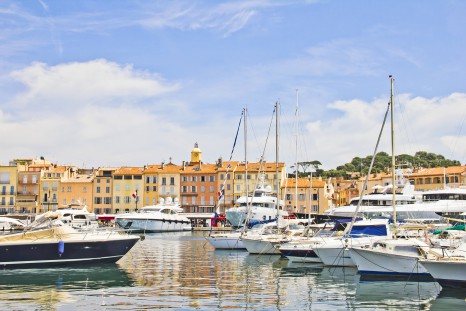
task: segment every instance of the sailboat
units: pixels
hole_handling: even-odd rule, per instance
[[[278,203],[275,207],[275,217],[271,219],[272,221],[266,224],[263,224],[260,231],[248,232],[241,237],[242,241],[249,253],[254,254],[280,254],[280,252],[276,245],[282,243],[284,238],[283,234],[287,229],[289,222],[286,218],[287,218],[288,213],[280,210]],[[280,202],[280,187],[278,159],[279,159],[279,110],[280,106],[278,100],[275,106],[276,136],[276,147],[275,149],[276,153],[275,157],[277,182],[276,186],[277,190],[276,198],[276,202]],[[248,215],[254,212],[254,206],[251,206]]]
[[[395,191],[392,191],[393,225],[393,237],[377,240],[371,246],[363,245],[348,247],[347,251],[352,260],[356,265],[360,274],[366,277],[374,277],[409,278],[428,279],[432,278],[429,273],[423,266],[418,263],[418,259],[421,254],[421,251],[425,252],[430,249],[429,245],[423,241],[416,239],[397,239],[397,212],[396,207]],[[390,76],[391,87],[390,98],[391,122],[392,169],[395,170],[394,131],[394,103],[393,94],[394,78]],[[395,174],[393,171],[392,176],[392,184],[395,185]]]
[[[242,232],[245,228],[241,228],[233,232],[227,232],[217,233],[213,234],[211,232],[207,238],[206,236],[207,241],[216,249],[245,249],[245,247],[240,239]],[[244,131],[245,139],[245,158],[246,156],[246,121],[246,116],[247,110],[245,107],[242,112],[236,135],[230,157],[229,163],[231,163],[233,152],[235,148],[236,142],[241,123],[244,117],[244,121],[245,133]],[[219,214],[219,206],[221,201],[224,196],[224,186],[223,184],[220,193],[221,195],[218,201],[217,206],[216,214]],[[247,168],[247,162],[247,160],[245,164]],[[246,190],[247,188],[247,184],[246,182]],[[246,170],[246,176],[247,174],[247,169]],[[247,182],[247,178],[245,181]]]

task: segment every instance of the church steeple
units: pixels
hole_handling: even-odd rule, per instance
[[[202,160],[202,151],[198,148],[198,144],[197,141],[194,145],[194,147],[191,152],[191,163],[200,163]]]

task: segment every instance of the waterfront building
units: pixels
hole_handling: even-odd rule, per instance
[[[142,206],[141,200],[143,200],[143,192],[142,190],[144,185],[143,176],[143,167],[121,167],[113,172],[113,189],[111,190],[113,193],[113,212],[115,213],[135,211]],[[103,214],[103,211],[99,212]]]
[[[252,195],[253,191],[260,183],[263,178],[266,185],[270,186],[272,190],[271,196],[277,196],[277,191],[280,191],[283,184],[286,178],[286,172],[285,163],[282,162],[278,163],[278,177],[277,174],[277,166],[275,162],[269,162],[261,161],[263,162],[247,163],[247,177],[246,174],[246,166],[244,162],[240,162],[234,171],[233,178],[233,183],[232,187],[234,192],[233,196],[235,201],[241,197],[246,195],[246,185],[245,181],[246,179],[249,195]],[[281,193],[279,192],[277,197],[282,198]],[[277,180],[280,188],[277,188]]]
[[[217,168],[216,164],[204,164],[200,162],[191,162],[187,165],[184,165],[181,172],[181,204],[187,213],[214,213],[216,204],[218,199]]]
[[[466,166],[453,166],[451,167],[440,167],[432,168],[420,169],[412,173],[408,178],[415,187],[415,190],[420,191],[434,190],[443,189],[447,186],[453,188],[466,185]]]
[[[55,164],[41,170],[41,174],[39,190],[40,192],[38,205],[40,209],[36,213],[43,213],[49,211],[56,211],[59,205],[60,188],[61,181],[70,178],[72,172],[77,171],[77,167],[73,166],[59,166]]]
[[[113,178],[112,174],[118,169],[116,168],[98,168],[94,174],[93,184],[92,187],[93,198],[92,202],[88,202],[88,206],[97,214],[110,214],[114,213],[113,207]]]
[[[202,152],[197,143],[196,142],[191,152],[191,161],[187,163],[183,161],[182,167],[180,173],[180,179],[181,203],[186,213],[214,213],[218,197],[217,172],[218,168],[216,164],[207,164],[202,162]]]
[[[144,184],[143,205],[144,206],[156,205],[158,201],[158,181],[159,176],[158,176],[161,166],[159,165],[146,165],[143,170]]]
[[[36,165],[33,159],[23,162],[19,162],[23,164],[18,165],[18,182],[16,202],[16,213],[28,214],[32,213],[33,214],[37,213],[38,209],[39,186],[41,171],[44,167],[43,163]]]
[[[9,165],[7,166],[0,166],[0,214],[14,213],[16,204],[16,192],[18,181],[18,170],[16,165]]]
[[[282,191],[285,195],[285,209],[290,214],[296,214],[302,216],[313,214],[320,214],[329,208],[328,201],[325,197],[324,192],[325,183],[321,178],[317,177],[318,178],[312,178],[312,185],[310,178],[287,178],[282,187]]]
[[[94,195],[93,190],[93,186],[95,174],[95,170],[91,169],[79,169],[72,166],[70,173],[67,177],[62,179],[60,183],[60,191],[59,206],[74,205],[85,205],[88,207],[89,211],[93,210],[93,201]]]
[[[180,199],[180,176],[181,166],[172,163],[170,158],[170,160],[166,165],[163,161],[161,165],[156,166],[156,170],[158,177],[158,201],[161,198],[165,199],[169,197],[173,200]]]
[[[217,182],[218,196],[220,197],[221,191],[223,191],[223,195],[218,203],[219,207],[219,213],[224,214],[226,210],[234,206],[235,201],[234,190],[234,175],[235,169],[239,166],[240,162],[239,161],[223,162],[221,158],[217,162]]]

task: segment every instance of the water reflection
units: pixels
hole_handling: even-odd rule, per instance
[[[92,268],[28,270],[4,270],[0,279],[0,308],[5,309],[17,309],[96,310],[107,309],[130,310],[174,309],[191,310],[324,310],[379,309],[427,310],[446,309],[454,305],[455,310],[464,309],[464,290],[458,291],[443,289],[435,282],[413,282],[361,281],[355,268],[331,268],[316,264],[292,263],[276,255],[269,256],[250,255],[245,250],[215,250],[205,240],[200,233],[187,233],[148,234],[145,240],[140,242],[116,265],[100,266]]]
[[[106,289],[112,287],[122,287],[130,286],[132,282],[127,273],[116,265],[112,264],[108,265],[101,265],[97,267],[69,268],[43,269],[5,270],[1,271],[0,284],[0,299],[2,302],[2,310],[11,307],[15,310],[22,309],[30,309],[32,305],[41,309],[53,309],[61,304],[72,303],[76,300],[71,292],[76,291],[85,291]]]

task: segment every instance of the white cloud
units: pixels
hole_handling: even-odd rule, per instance
[[[466,144],[462,144],[466,139],[466,130],[462,126],[466,117],[466,112],[464,108],[466,104],[466,94],[456,93],[443,98],[431,98],[413,97],[408,94],[403,94],[396,96],[395,105],[395,154],[405,153],[413,155],[417,151],[426,151],[441,154],[450,159],[458,160],[462,163],[466,163]],[[366,102],[358,100],[340,101],[329,104],[328,108],[335,109],[341,112],[339,116],[329,120],[321,120],[307,124],[307,129],[311,146],[312,159],[320,160],[327,170],[350,161],[354,157],[364,157],[373,154],[387,105],[387,99],[378,99],[371,102]],[[391,153],[390,140],[390,116],[389,114],[378,150]]]
[[[68,63],[53,66],[49,66],[43,63],[35,63],[23,69],[12,72],[11,77],[25,85],[26,91],[18,95],[13,104],[28,109],[32,106],[40,106],[46,113],[50,109],[73,110],[82,105],[97,104],[105,104],[118,105],[122,103],[128,103],[132,104],[147,98],[159,96],[165,93],[174,91],[179,87],[175,84],[168,84],[155,75],[136,70],[130,66],[124,66],[102,59],[92,61]]]

